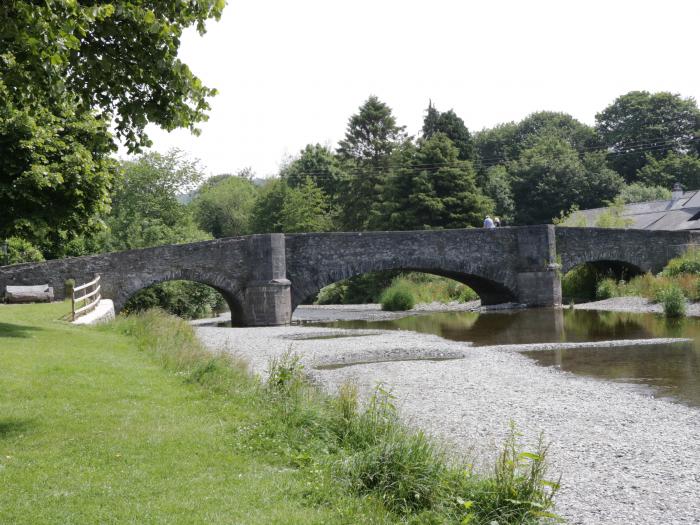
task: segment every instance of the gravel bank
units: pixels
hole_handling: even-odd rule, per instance
[[[599,310],[616,311],[638,313],[662,313],[664,308],[659,304],[650,302],[649,300],[641,297],[631,296],[629,297],[617,297],[588,303],[576,304],[573,308],[584,310]],[[700,316],[700,303],[687,303],[686,312],[688,316]]]
[[[212,348],[226,349],[247,358],[255,371],[264,372],[269,358],[290,350],[301,355],[312,378],[331,391],[348,379],[355,382],[366,395],[379,382],[391,388],[406,419],[477,459],[491,459],[513,419],[528,445],[533,447],[541,431],[550,444],[551,475],[562,474],[562,489],[558,497],[558,511],[573,524],[621,524],[700,523],[700,410],[652,397],[649,393],[633,386],[590,379],[535,365],[513,347],[475,347],[430,335],[401,331],[341,330],[296,326],[288,327],[231,329],[207,327],[197,328],[201,339]],[[324,365],[363,363],[326,370]],[[540,345],[527,345],[526,351]]]

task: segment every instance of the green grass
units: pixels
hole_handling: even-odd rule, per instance
[[[56,319],[67,310],[63,304],[34,306],[0,307],[0,392],[0,523],[492,523],[538,523],[548,519],[557,485],[545,480],[546,447],[529,454],[520,451],[513,432],[505,445],[492,475],[484,476],[448,459],[444,451],[419,431],[408,428],[400,421],[390,394],[379,388],[367,407],[360,409],[353,385],[344,385],[338,397],[330,397],[306,381],[297,357],[289,355],[270,363],[270,376],[265,382],[249,375],[243,363],[224,354],[215,355],[203,348],[186,322],[155,310],[98,328],[73,327]]]
[[[80,328],[55,320],[67,311],[65,304],[0,307],[0,524],[75,523],[382,523],[392,521],[379,504],[346,495],[331,479],[320,482],[314,471],[291,466],[283,442],[256,447],[250,434],[265,414],[251,380],[237,368],[228,368],[218,379],[240,381],[238,387],[230,385],[227,392],[204,387],[181,373],[168,372],[161,364],[168,361],[137,350],[136,338],[128,336],[126,327],[103,329]],[[313,493],[326,504],[313,504]]]

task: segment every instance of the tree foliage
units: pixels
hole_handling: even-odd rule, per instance
[[[435,132],[430,138],[421,140],[410,162],[404,167],[397,170],[390,180],[387,191],[386,206],[386,224],[389,228],[398,230],[441,228],[462,228],[481,224],[484,215],[492,211],[493,203],[478,190],[475,180],[475,172],[470,162],[458,160],[459,151],[445,133]]]
[[[195,25],[201,35],[205,30],[205,21],[210,18],[219,18],[225,4],[225,0],[195,0],[176,2],[162,0],[140,1],[115,0],[106,4],[87,0],[46,0],[42,2],[27,0],[11,0],[0,5],[1,49],[0,72],[5,83],[18,89],[14,95],[28,105],[45,104],[64,100],[67,93],[77,96],[82,112],[98,108],[102,117],[113,118],[117,134],[132,152],[149,143],[143,128],[151,121],[169,130],[181,127],[195,128],[196,123],[206,120],[207,99],[216,92],[206,87],[177,56],[183,29]]]
[[[70,253],[65,247],[100,229],[99,217],[107,212],[114,162],[108,157],[117,148],[107,126],[111,125],[132,153],[150,142],[144,131],[147,123],[155,123],[169,130],[178,127],[195,128],[196,124],[206,119],[207,99],[215,92],[204,86],[177,57],[182,31],[193,24],[203,33],[205,19],[220,17],[224,0],[193,0],[185,2],[170,2],[161,0],[96,2],[89,0],[9,0],[0,4],[0,190],[0,235],[19,235],[37,245],[49,256],[55,257]]]
[[[596,115],[596,128],[603,142],[610,150],[610,165],[629,182],[635,181],[637,172],[645,166],[651,158],[660,160],[672,152],[683,154],[697,146],[697,139],[700,135],[700,112],[695,100],[666,92],[652,93],[645,91],[632,91],[618,98],[604,110]]]
[[[463,120],[451,109],[446,112],[439,112],[430,101],[423,124],[422,131],[423,138],[428,139],[432,137],[435,133],[443,133],[450,139],[459,152],[458,156],[459,160],[472,160],[475,156],[475,150],[471,135]]]
[[[646,186],[640,183],[633,183],[631,184],[625,184],[622,188],[618,196],[621,201],[626,204],[659,200],[670,200],[672,196],[671,190],[661,186]]]
[[[682,187],[689,190],[700,189],[700,157],[695,154],[679,154],[671,151],[665,158],[658,160],[652,156],[648,156],[646,160],[647,164],[637,172],[637,177],[642,184],[660,186],[671,189],[676,182],[680,183]]]
[[[299,157],[295,159],[283,169],[281,175],[291,187],[300,187],[305,185],[308,179],[312,180],[316,186],[322,190],[332,203],[336,204],[340,196],[343,181],[347,178],[339,160],[330,149],[319,144],[312,145],[308,144],[300,153]]]
[[[371,213],[380,202],[384,186],[388,178],[392,155],[396,149],[405,139],[404,128],[398,125],[390,107],[374,96],[370,97],[349,120],[344,140],[339,141],[338,151],[339,157],[346,165],[351,175],[343,186],[342,197],[344,202],[342,217],[342,224],[345,229],[354,230],[368,229],[372,223]]]
[[[216,238],[245,235],[251,232],[251,219],[253,207],[257,196],[257,189],[250,178],[239,175],[225,175],[210,178],[198,189],[191,203],[198,226]]]
[[[252,217],[252,230],[256,233],[288,233],[329,231],[333,229],[333,225],[329,212],[329,205],[327,197],[314,183],[311,179],[307,178],[303,185],[296,187],[290,187],[284,179],[275,179],[270,181],[262,188],[253,208]]]
[[[97,216],[107,211],[109,196],[108,191],[115,164],[108,156],[112,149],[111,139],[105,122],[97,119],[89,111],[81,111],[72,100],[66,99],[49,108],[42,105],[24,106],[15,103],[10,89],[0,76],[0,203],[0,236],[19,236],[38,246],[49,256],[63,256],[64,245],[82,234],[96,231],[100,225]]]
[[[509,165],[509,172],[513,179],[513,192],[516,203],[516,219],[519,224],[550,223],[552,219],[575,205],[585,208],[600,206],[603,202],[612,200],[622,187],[622,178],[606,166],[603,154],[599,153],[585,155],[582,160],[576,151],[562,139],[554,137],[544,137],[534,146],[524,151],[519,159]]]
[[[112,211],[106,222],[108,228],[102,239],[102,250],[107,251],[124,250],[176,243],[191,242],[211,238],[196,226],[191,208],[179,201],[181,196],[195,188],[202,181],[202,175],[196,162],[186,159],[182,153],[175,149],[164,155],[155,152],[144,154],[134,160],[123,162],[116,178],[112,200]]]

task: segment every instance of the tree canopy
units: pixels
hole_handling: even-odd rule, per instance
[[[596,128],[604,145],[610,149],[610,165],[629,182],[636,180],[637,171],[644,167],[650,158],[659,160],[672,152],[683,154],[698,147],[697,140],[700,136],[700,111],[695,101],[691,98],[683,98],[679,95],[666,92],[652,93],[645,91],[632,91],[618,98],[604,110],[596,115]]]
[[[131,153],[150,143],[144,131],[147,123],[155,123],[169,130],[177,127],[196,128],[196,124],[206,119],[207,101],[215,92],[203,85],[177,57],[182,31],[193,24],[203,33],[206,19],[220,17],[224,0],[193,0],[186,2],[116,0],[107,4],[86,0],[9,0],[0,4],[0,191],[3,208],[0,212],[0,236],[18,235],[39,246],[48,256],[60,256],[66,253],[64,245],[99,229],[101,216],[108,210],[112,178],[116,164],[109,156],[116,150],[115,139],[109,130],[110,124]]]
[[[422,130],[423,137],[427,139],[431,138],[434,134],[439,132],[445,134],[459,151],[458,160],[472,160],[475,156],[475,150],[471,135],[463,120],[451,109],[446,112],[439,112],[430,101],[424,120]]]

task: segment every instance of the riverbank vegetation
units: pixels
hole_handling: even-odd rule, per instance
[[[658,275],[647,273],[620,279],[616,276],[611,276],[611,271],[600,270],[590,265],[583,265],[567,273],[562,280],[562,291],[564,297],[572,300],[576,299],[589,300],[595,299],[600,300],[616,297],[631,296],[643,297],[663,305],[665,314],[671,318],[685,315],[685,301],[695,302],[700,301],[700,250],[692,249],[678,257],[671,259]]]
[[[47,305],[3,306],[0,327],[3,357],[0,378],[5,394],[0,401],[0,478],[5,489],[0,494],[0,521],[7,523],[141,521],[147,515],[152,522],[187,523],[492,523],[539,523],[549,519],[557,483],[546,481],[546,446],[531,453],[520,450],[514,430],[500,451],[493,474],[484,475],[460,464],[420,431],[409,429],[400,420],[390,394],[379,387],[367,405],[359,404],[356,388],[348,384],[333,398],[306,382],[299,361],[290,354],[270,364],[268,378],[257,378],[249,374],[244,362],[228,354],[213,354],[203,347],[185,321],[156,310],[125,318],[98,328],[76,327],[55,319],[67,311],[65,303]]]
[[[452,279],[426,273],[389,271],[363,274],[325,287],[320,291],[314,304],[343,304],[384,303],[386,297],[394,296],[396,291],[401,291],[400,295],[410,297],[410,304],[438,302],[444,303],[455,302],[465,302],[478,300],[478,295],[469,287]]]

